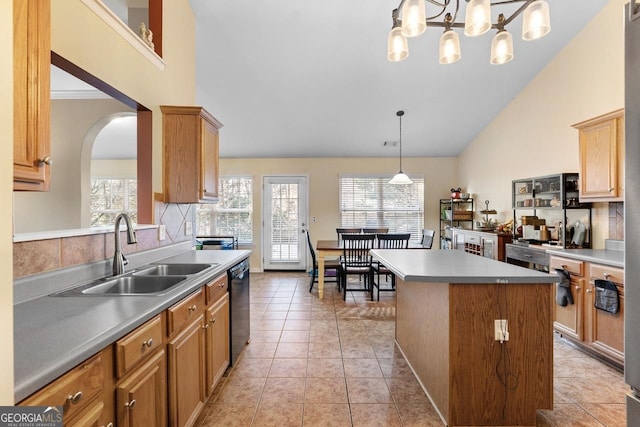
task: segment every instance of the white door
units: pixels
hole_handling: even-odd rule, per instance
[[[307,177],[299,176],[266,176],[263,180],[263,269],[268,270],[305,270],[307,266],[307,252],[305,231],[307,227],[308,201],[308,188]]]

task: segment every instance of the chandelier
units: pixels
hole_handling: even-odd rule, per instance
[[[419,36],[429,27],[440,27],[445,29],[439,41],[439,63],[450,64],[458,61],[461,57],[459,37],[454,28],[464,28],[464,35],[471,37],[482,35],[492,29],[496,30],[491,46],[490,64],[505,64],[513,59],[513,38],[505,27],[523,12],[522,38],[526,41],[534,40],[544,37],[550,30],[549,6],[545,0],[501,0],[497,1],[483,0],[401,0],[399,5],[392,13],[393,25],[388,37],[388,60],[394,62],[403,61],[408,55],[408,47],[407,38]],[[497,22],[491,23],[491,8],[509,4],[521,4],[509,17],[499,12]],[[457,21],[461,1],[467,2],[464,22]],[[427,16],[427,3],[431,13]]]

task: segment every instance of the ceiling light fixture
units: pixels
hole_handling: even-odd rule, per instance
[[[545,0],[463,0],[401,0],[399,5],[392,13],[393,25],[388,38],[388,60],[392,62],[402,61],[409,56],[407,37],[415,37],[423,33],[427,27],[440,27],[445,29],[439,41],[439,63],[448,64],[458,61],[461,57],[459,37],[453,28],[464,28],[464,34],[470,37],[482,35],[492,29],[498,30],[492,41],[490,64],[504,64],[513,59],[513,38],[505,27],[523,13],[522,37],[526,42],[544,37],[550,32],[549,6]],[[491,23],[491,8],[513,4],[520,5],[514,12],[506,17],[504,13],[500,13],[497,23]],[[467,2],[464,22],[456,22],[462,1]],[[429,7],[431,13],[427,16],[427,3]]]
[[[400,110],[396,114],[399,118],[399,171],[389,182],[389,184],[400,184],[402,185],[413,184],[413,182],[402,170],[402,116],[404,115],[404,111]]]

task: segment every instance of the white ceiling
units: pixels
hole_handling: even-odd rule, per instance
[[[399,0],[325,0],[321,1],[289,0],[190,0],[196,19],[197,103],[204,106],[225,125],[221,132],[220,157],[378,157],[397,156],[397,147],[383,147],[384,141],[398,141],[398,110],[403,109],[403,156],[456,156],[528,83],[581,29],[606,4],[607,0],[549,0],[552,30],[549,35],[537,41],[525,42],[521,39],[521,17],[506,28],[514,35],[515,59],[504,66],[489,65],[490,44],[494,31],[473,39],[460,35],[462,60],[449,66],[438,64],[438,41],[443,29],[430,28],[420,37],[409,40],[409,57],[401,63],[390,63],[386,58],[386,43],[391,24],[391,11],[399,4]],[[493,11],[494,17],[503,9]]]

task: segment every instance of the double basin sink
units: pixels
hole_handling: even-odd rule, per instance
[[[163,295],[179,284],[188,279],[190,275],[197,274],[218,264],[213,264],[153,264],[133,271],[122,276],[104,278],[96,281],[54,294],[58,296],[77,296],[81,295],[94,296],[141,295]]]

